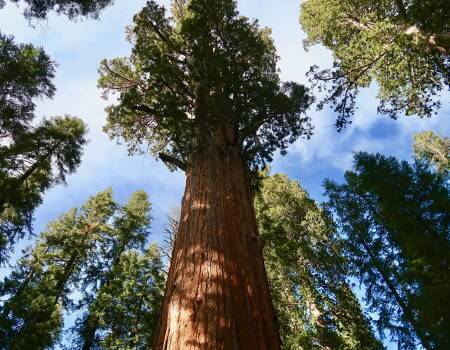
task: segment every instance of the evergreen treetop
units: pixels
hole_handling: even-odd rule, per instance
[[[351,264],[352,270],[366,287],[366,299],[371,311],[379,313],[378,325],[381,335],[387,328],[403,349],[417,349],[418,339],[425,349],[444,349],[449,347],[450,304],[447,297],[450,292],[450,235],[449,231],[450,215],[450,205],[446,174],[431,170],[426,163],[420,162],[413,164],[377,154],[358,153],[355,157],[355,170],[346,172],[344,184],[326,181],[325,186],[329,199],[328,205],[336,216],[337,223],[345,239],[344,252]]]
[[[302,135],[310,136],[311,130],[308,120],[303,113],[311,102],[311,98],[304,87],[292,82],[281,83],[278,76],[276,51],[268,29],[259,27],[257,21],[251,21],[237,12],[235,0],[193,0],[174,2],[173,17],[168,17],[164,8],[151,1],[134,18],[134,23],[128,32],[128,38],[134,46],[130,57],[105,60],[101,63],[99,85],[107,95],[114,92],[118,94],[118,103],[107,108],[108,122],[105,129],[111,137],[125,140],[131,152],[139,151],[141,144],[149,144],[153,153],[174,167],[185,168],[194,153],[216,142],[239,146],[253,168],[260,164],[270,160],[275,150],[279,149],[284,152],[289,143]]]
[[[154,247],[142,254],[149,231],[150,220],[150,203],[146,194],[141,191],[135,192],[126,205],[120,206],[112,199],[112,190],[106,190],[92,197],[80,208],[72,209],[48,225],[45,231],[41,233],[34,247],[27,250],[11,273],[0,285],[0,295],[2,302],[0,309],[0,348],[17,350],[28,349],[45,349],[56,345],[61,336],[64,323],[63,312],[69,312],[84,307],[108,315],[106,319],[98,318],[92,333],[94,337],[98,327],[101,331],[105,323],[112,322],[116,328],[120,323],[112,318],[131,314],[129,318],[144,317],[136,327],[142,327],[134,340],[145,342],[147,329],[142,324],[153,324],[158,313],[164,279],[158,250]],[[134,329],[130,320],[122,333],[122,337],[132,336]],[[102,298],[116,298],[113,305],[104,304]],[[74,293],[79,295],[75,302]]]
[[[158,317],[160,312],[165,282],[165,277],[163,273],[163,266],[159,249],[156,245],[152,245],[142,253],[134,250],[124,251],[111,267],[107,274],[108,279],[101,286],[90,302],[84,315],[77,319],[75,328],[76,334],[75,342],[83,349],[97,348],[106,350],[111,349],[147,349],[152,346],[153,334],[157,328]]]
[[[28,250],[11,273],[0,286],[0,293],[2,299],[7,298],[3,303],[0,314],[0,348],[5,349],[44,349],[55,344],[59,338],[63,324],[63,311],[70,309],[73,304],[72,295],[74,288],[84,277],[84,272],[90,257],[96,250],[104,239],[104,235],[108,230],[108,222],[114,212],[115,204],[112,199],[111,191],[107,190],[89,199],[79,210],[73,209],[49,224],[46,230],[40,235],[34,248]]]
[[[347,263],[341,251],[341,243],[338,237],[332,220],[308,195],[298,182],[291,180],[284,174],[269,176],[265,173],[261,182],[261,187],[255,198],[255,204],[259,229],[264,245],[264,257],[273,299],[280,326],[280,331],[283,341],[283,349],[290,350],[311,349],[374,350],[383,348],[381,344],[373,335],[369,319],[364,314],[347,281]]]
[[[34,209],[41,203],[43,192],[65,180],[66,175],[73,173],[81,162],[82,150],[86,140],[87,127],[81,119],[67,116],[60,116],[45,119],[38,123],[34,121],[35,100],[39,98],[49,98],[53,96],[55,88],[52,82],[54,75],[54,64],[41,48],[30,45],[16,44],[13,38],[0,34],[0,263],[4,263],[14,242],[26,232],[31,230]]]
[[[85,124],[81,119],[67,116],[45,119],[35,127],[30,127],[15,135],[13,141],[0,145],[0,263],[3,263],[7,256],[7,252],[16,240],[24,235],[26,231],[32,232],[32,222],[34,210],[42,201],[42,194],[49,189],[59,183],[64,182],[67,175],[73,173],[81,162],[82,150],[86,140],[85,135],[87,131]]]
[[[1,139],[8,138],[13,138],[19,135],[27,129],[34,118],[35,99],[39,98],[52,97],[56,91],[52,81],[55,69],[54,64],[42,48],[36,47],[30,44],[16,44],[12,36],[6,36],[0,33],[0,136]]]

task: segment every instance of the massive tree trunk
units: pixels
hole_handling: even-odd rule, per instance
[[[174,247],[160,322],[155,338],[155,350],[203,349],[220,350],[279,350],[280,340],[272,303],[262,255],[262,249],[258,234],[252,194],[247,167],[237,146],[220,146],[214,145],[195,156],[188,167],[185,193],[183,199],[179,229]]]

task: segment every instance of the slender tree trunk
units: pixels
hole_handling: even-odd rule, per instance
[[[92,348],[96,339],[96,335],[100,322],[100,318],[95,314],[95,306],[98,299],[95,299],[90,306],[94,308],[94,310],[88,309],[89,314],[83,324],[83,332],[82,330],[83,341],[82,350],[88,350]],[[105,273],[106,277],[104,281],[100,283],[100,287],[97,294],[97,298],[103,291],[103,289],[109,287],[113,276],[113,271],[119,263],[121,259],[122,254],[126,249],[128,242],[121,242],[110,265],[110,269]]]
[[[159,326],[155,336],[154,350],[202,349],[209,350],[279,350],[280,340],[269,289],[257,227],[247,167],[237,146],[219,146],[215,145],[195,156],[188,167],[185,193],[183,199],[179,229],[174,247]]]
[[[99,318],[90,314],[89,314],[83,325],[85,328],[83,331],[83,339],[82,350],[89,350],[93,347],[95,340],[95,335],[97,331],[99,323]]]

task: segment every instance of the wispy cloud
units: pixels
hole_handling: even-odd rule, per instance
[[[51,15],[47,21],[38,23],[32,29],[21,15],[21,9],[9,4],[0,11],[1,32],[8,34],[14,34],[18,42],[31,42],[44,48],[58,64],[55,82],[58,90],[54,100],[39,102],[37,113],[40,117],[69,113],[81,117],[89,124],[90,142],[86,148],[82,164],[76,174],[68,177],[67,187],[58,186],[47,193],[43,204],[36,213],[36,230],[41,229],[50,220],[60,215],[71,207],[80,205],[91,195],[108,187],[112,187],[118,200],[125,201],[134,190],[143,189],[149,193],[154,204],[155,234],[159,239],[165,215],[173,207],[179,205],[184,185],[184,176],[179,173],[170,173],[161,162],[157,162],[149,155],[128,157],[125,145],[120,146],[110,140],[101,130],[106,118],[104,108],[107,103],[100,98],[100,94],[96,87],[98,63],[101,59],[128,55],[131,49],[124,36],[125,27],[131,23],[133,15],[145,4],[145,0],[116,0],[114,5],[102,13],[99,21],[90,20],[74,23],[61,16]],[[315,133],[311,140],[300,140],[291,146],[288,157],[276,157],[272,167],[274,171],[285,172],[300,181],[316,200],[323,200],[321,184],[326,176],[340,181],[345,170],[351,168],[353,151],[379,152],[394,155],[403,159],[410,159],[412,135],[417,132],[429,129],[448,135],[450,131],[448,116],[450,109],[450,98],[448,93],[444,99],[444,107],[437,117],[426,120],[405,117],[395,121],[376,115],[376,89],[373,87],[362,92],[358,100],[358,110],[351,126],[338,134],[334,126],[335,116],[329,109],[309,112],[315,126]],[[279,66],[283,80],[291,80],[307,84],[305,74],[311,65],[330,67],[332,60],[331,53],[322,47],[315,47],[306,53],[302,47],[302,41],[305,37],[298,22],[299,0],[240,0],[239,7],[243,15],[259,19],[261,24],[271,28],[280,59]],[[159,3],[169,4],[168,0]]]

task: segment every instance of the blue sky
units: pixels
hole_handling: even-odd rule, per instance
[[[98,65],[101,59],[128,55],[130,47],[125,38],[125,27],[131,23],[133,15],[145,4],[144,0],[116,0],[114,5],[104,11],[99,20],[92,20],[72,22],[61,16],[50,15],[48,20],[30,25],[21,15],[22,10],[10,4],[0,11],[0,29],[3,34],[13,34],[18,42],[29,42],[44,47],[46,51],[58,65],[55,81],[58,90],[53,100],[38,101],[37,113],[39,117],[67,114],[82,117],[90,127],[89,143],[85,150],[83,161],[76,174],[68,177],[66,186],[57,186],[46,194],[43,205],[36,212],[35,228],[38,233],[47,223],[72,207],[80,205],[87,197],[111,186],[118,201],[125,201],[134,190],[142,189],[148,192],[153,203],[154,229],[153,239],[161,240],[161,228],[170,209],[180,205],[184,184],[184,174],[169,172],[162,163],[154,160],[150,155],[128,156],[125,146],[112,142],[101,130],[106,118],[104,109],[108,102],[102,100],[96,86]],[[395,121],[376,114],[376,88],[370,88],[362,92],[358,100],[358,110],[351,126],[338,134],[334,126],[335,116],[331,110],[325,109],[319,112],[312,108],[309,113],[315,126],[315,134],[311,140],[300,140],[291,146],[287,156],[275,158],[271,168],[275,172],[283,172],[298,180],[315,200],[323,201],[321,184],[326,177],[341,181],[344,171],[351,168],[353,151],[377,152],[411,160],[412,152],[411,145],[413,134],[423,130],[432,130],[445,135],[450,134],[450,125],[447,121],[450,110],[450,100],[448,92],[442,99],[444,107],[435,118],[423,120],[413,117],[405,117]],[[332,58],[330,52],[319,46],[304,52],[301,42],[305,37],[298,23],[300,0],[239,0],[240,12],[249,17],[259,19],[260,23],[271,28],[280,59],[281,76],[283,80],[291,80],[307,84],[305,73],[311,65],[330,66]],[[158,1],[167,5],[169,0]]]

